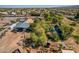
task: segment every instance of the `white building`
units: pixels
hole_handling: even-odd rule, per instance
[[[8,15],[8,12],[0,12],[2,14]]]
[[[16,15],[16,12],[13,12],[10,14],[15,15]]]

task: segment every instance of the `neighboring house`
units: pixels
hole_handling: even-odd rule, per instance
[[[0,14],[3,14],[8,15],[8,12],[0,12]]]
[[[22,11],[22,15],[26,15],[26,12]]]
[[[16,12],[11,12],[12,15],[16,15]]]

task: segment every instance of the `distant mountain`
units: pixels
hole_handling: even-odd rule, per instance
[[[62,7],[64,5],[0,5],[0,8],[53,8],[58,7]]]
[[[65,6],[57,7],[58,8],[79,8],[79,5],[73,5],[69,6]]]
[[[79,8],[79,5],[0,5],[0,8]]]

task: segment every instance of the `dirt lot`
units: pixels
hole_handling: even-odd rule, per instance
[[[72,45],[74,51],[79,53],[79,43],[78,45],[75,41],[76,39],[72,37],[69,38],[69,39],[64,42],[68,45]],[[74,28],[74,30],[72,34],[73,35],[79,35],[79,24],[77,23],[76,22],[76,26],[72,27]],[[63,23],[68,24],[69,24],[73,22],[75,22],[70,20],[71,19],[64,18]]]
[[[7,52],[10,53],[16,49],[20,47],[19,46],[17,43],[21,40],[23,39],[24,35],[28,36],[28,34],[26,33],[20,32],[14,33],[10,31],[7,31],[5,35],[0,39],[0,52],[7,53]]]

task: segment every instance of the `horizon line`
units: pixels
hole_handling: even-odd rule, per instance
[[[55,8],[64,7],[68,7],[73,5],[0,5],[0,8]],[[75,5],[74,4],[74,6],[75,6]]]

